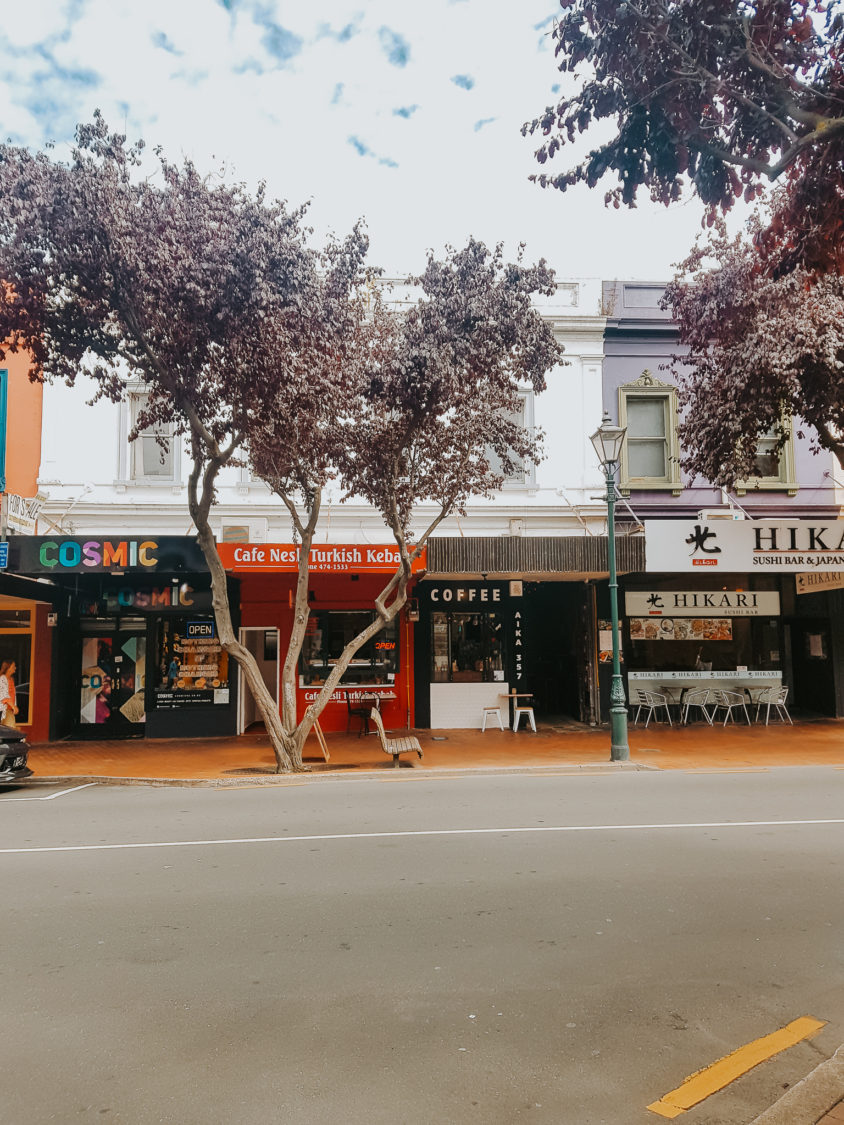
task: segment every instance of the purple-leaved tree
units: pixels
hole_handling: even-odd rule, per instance
[[[547,372],[562,359],[551,329],[531,305],[532,293],[553,291],[553,275],[542,262],[534,267],[504,263],[501,253],[472,240],[461,250],[449,249],[441,261],[430,257],[422,275],[406,279],[412,298],[397,308],[377,284],[357,306],[356,345],[327,393],[318,395],[305,383],[297,389],[284,384],[265,419],[250,435],[251,467],[285,503],[301,548],[292,630],[283,666],[281,720],[288,755],[299,766],[304,741],[358,649],[397,615],[406,601],[412,565],[439,524],[472,496],[491,495],[516,466],[539,458],[539,438],[513,420],[520,386],[542,391]],[[374,620],[347,645],[300,722],[296,714],[296,673],[309,615],[307,560],[319,517],[324,487],[334,479],[345,497],[363,499],[379,512],[398,545],[401,563],[375,601]],[[292,392],[302,410],[295,425],[280,433],[278,420],[288,418],[286,400]]]
[[[799,0],[560,0],[562,14],[552,30],[559,69],[565,76],[560,100],[522,129],[545,138],[535,156],[543,166],[589,129],[600,128],[602,141],[569,169],[534,176],[540,184],[564,191],[581,181],[593,187],[607,175],[618,177],[606,201],[633,206],[640,188],[665,205],[679,200],[687,182],[709,208],[710,222],[717,209],[728,210],[738,198],[752,199],[762,193],[762,186],[782,179],[786,185],[770,224],[769,238],[808,269],[844,272],[844,11],[840,3]]]
[[[773,272],[764,268],[757,241],[765,220],[758,216],[751,220],[748,234],[730,238],[720,222],[708,240],[693,251],[682,264],[680,273],[666,290],[665,303],[671,307],[685,351],[674,365],[684,410],[680,431],[685,467],[718,485],[733,487],[738,480],[752,480],[759,437],[772,433],[777,439],[772,452],[782,449],[797,418],[797,434],[832,452],[844,468],[844,278],[830,270],[815,276],[802,267]],[[799,427],[801,421],[812,428],[805,433]]]
[[[142,147],[110,133],[99,113],[92,124],[78,127],[76,146],[67,164],[11,145],[0,146],[0,334],[8,349],[30,351],[33,378],[74,382],[82,370],[96,380],[96,396],[120,400],[130,377],[143,383],[148,396],[135,430],[171,422],[191,455],[187,502],[211,576],[214,609],[221,643],[240,666],[265,722],[279,770],[302,769],[302,744],[356,650],[399,611],[405,600],[412,559],[439,522],[473,495],[490,494],[514,462],[538,457],[536,439],[511,421],[519,384],[541,391],[547,371],[561,359],[552,331],[531,306],[531,294],[551,291],[554,278],[545,265],[509,264],[477,242],[429,263],[415,284],[418,298],[400,312],[390,305],[365,267],[366,239],[359,225],[345,240],[316,251],[309,246],[303,211],[268,199],[265,193],[200,175],[190,161],[174,166],[158,151],[158,176],[141,175]],[[294,624],[284,664],[281,713],[267,690],[253,657],[239,642],[232,626],[226,579],[209,521],[222,468],[245,457],[285,504],[302,545]],[[330,480],[380,510],[400,549],[402,563],[377,600],[374,624],[350,643],[316,700],[297,723],[294,675],[307,619],[307,556],[318,520],[323,489]],[[412,539],[410,523],[419,504],[431,517]]]

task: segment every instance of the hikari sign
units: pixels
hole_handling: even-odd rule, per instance
[[[716,568],[717,572],[790,573],[813,571],[844,571],[844,521],[770,520],[739,521],[729,520],[645,520],[646,572],[695,572],[699,567]]]

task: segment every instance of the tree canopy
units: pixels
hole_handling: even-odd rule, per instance
[[[712,213],[729,209],[740,196],[752,201],[766,184],[782,177],[789,186],[765,235],[766,243],[788,251],[794,261],[811,269],[844,268],[844,12],[839,4],[808,0],[559,0],[563,13],[552,31],[560,71],[568,76],[561,99],[522,129],[546,138],[535,155],[542,166],[586,132],[612,133],[569,169],[533,176],[540,184],[563,191],[580,182],[592,186],[614,173],[619,183],[607,191],[607,202],[634,206],[640,188],[648,191],[652,199],[667,204],[678,200],[688,182]]]
[[[540,459],[540,438],[513,419],[521,388],[543,391],[547,372],[562,359],[551,327],[532,306],[531,294],[553,292],[553,274],[543,263],[530,267],[503,261],[501,247],[491,251],[472,238],[463,249],[448,249],[441,259],[430,255],[423,274],[405,280],[400,304],[379,285],[371,286],[365,301],[359,304],[354,346],[345,353],[342,377],[323,395],[320,380],[307,379],[296,394],[304,411],[291,414],[285,407],[291,385],[279,386],[277,398],[249,433],[249,456],[253,469],[286,504],[301,551],[293,627],[282,676],[282,723],[295,743],[331,697],[356,650],[395,617],[405,603],[412,563],[442,520],[474,496],[491,495],[516,465]],[[343,499],[367,501],[381,516],[399,548],[401,563],[375,601],[375,616],[335,662],[302,724],[297,727],[295,712],[295,676],[308,616],[306,562],[319,518],[325,485],[331,480],[340,488]]]
[[[147,395],[132,434],[165,423],[190,450],[187,502],[210,573],[220,641],[242,668],[270,734],[279,769],[301,768],[303,742],[357,649],[404,605],[413,558],[442,519],[475,495],[490,494],[516,462],[538,458],[537,440],[509,417],[523,384],[538,391],[562,353],[549,326],[531,306],[532,293],[554,291],[549,268],[504,262],[502,254],[475,241],[429,261],[399,308],[389,301],[366,265],[367,239],[360,224],[344,239],[313,249],[304,214],[245,186],[201,175],[192,163],[173,164],[158,150],[153,174],[145,174],[143,145],[111,133],[100,115],[77,131],[77,142],[68,163],[6,144],[0,151],[0,351],[27,349],[32,357],[31,378],[76,382],[81,371],[93,377],[97,398],[121,399],[133,385]],[[266,688],[254,658],[235,636],[226,584],[210,521],[221,469],[246,459],[285,504],[302,549],[292,631],[284,664],[282,714]],[[399,546],[401,564],[375,602],[375,619],[348,646],[301,720],[296,711],[296,667],[309,611],[307,599],[308,551],[319,517],[323,489],[330,482],[379,511]],[[417,506],[424,505],[428,525],[411,528]]]
[[[729,237],[721,226],[704,246],[696,248],[682,265],[682,272],[667,288],[665,297],[678,323],[681,342],[687,347],[676,368],[684,412],[680,427],[685,468],[727,488],[753,477],[758,438],[773,432],[782,448],[795,418],[813,428],[803,431],[797,421],[798,436],[832,452],[844,468],[844,279],[834,272],[812,277],[802,266],[773,276],[759,267],[759,256],[754,240],[764,220],[757,215],[747,236]]]

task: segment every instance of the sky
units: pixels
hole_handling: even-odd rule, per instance
[[[6,6],[0,31],[0,123],[3,138],[37,149],[53,142],[59,155],[67,151],[77,123],[89,121],[98,107],[111,128],[162,147],[171,159],[188,156],[204,171],[224,169],[227,177],[253,185],[265,179],[271,194],[296,205],[310,201],[309,220],[318,234],[343,234],[362,216],[371,238],[370,260],[395,277],[421,270],[427,251],[462,245],[471,234],[491,245],[502,241],[510,257],[523,241],[528,260],[545,257],[561,277],[665,279],[700,231],[701,207],[695,199],[667,209],[644,198],[634,211],[603,208],[604,185],[590,191],[582,185],[564,194],[530,183],[538,140],[521,137],[520,127],[557,100],[561,82],[549,33],[559,8],[557,0],[75,0],[28,0]],[[553,164],[561,169],[570,159],[565,149]]]

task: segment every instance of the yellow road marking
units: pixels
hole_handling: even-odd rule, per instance
[[[827,1023],[810,1017],[801,1017],[772,1033],[739,1048],[723,1058],[691,1075],[678,1087],[646,1108],[665,1118],[674,1118],[723,1088],[762,1062],[817,1033]]]

